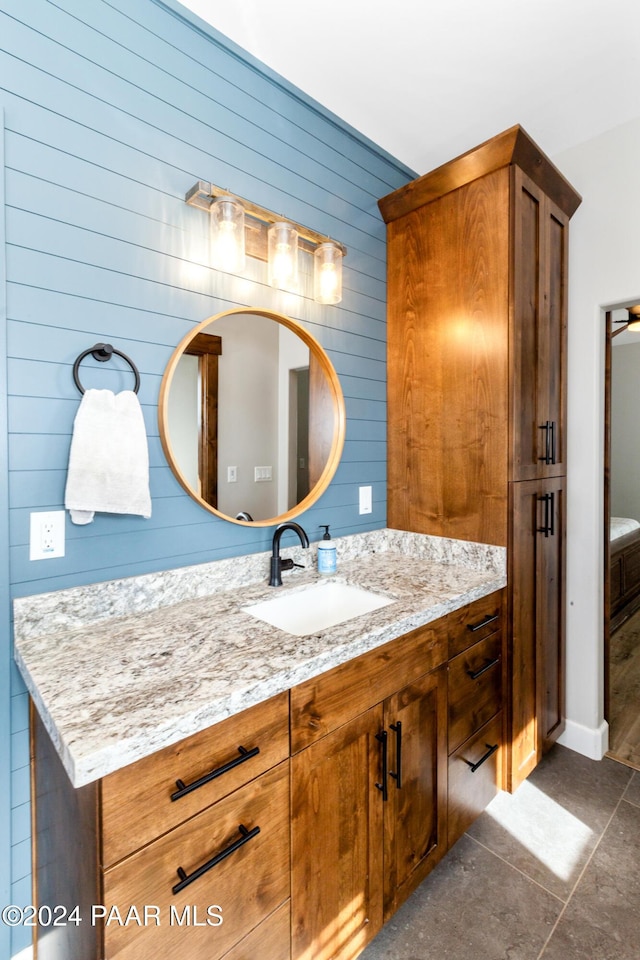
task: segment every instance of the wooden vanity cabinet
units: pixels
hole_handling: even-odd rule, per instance
[[[32,708],[36,900],[41,905],[79,906],[82,925],[38,932],[38,960],[196,960],[353,960],[433,868],[501,786],[504,649],[504,590],[468,605],[84,787],[74,789],[37,714]],[[108,915],[91,924],[92,905],[105,905]]]
[[[82,904],[83,925],[64,930],[64,939],[43,935],[38,938],[38,960],[164,960],[179,955],[186,960],[217,960],[229,954],[234,960],[253,960],[256,936],[270,946],[259,951],[264,960],[289,960],[290,820],[288,693],[284,693],[76,791],[71,785],[40,722],[33,718],[36,783],[36,883],[39,904]],[[91,905],[105,905],[109,914],[91,926]],[[58,868],[64,857],[75,865],[68,875]],[[55,795],[51,795],[51,767],[58,769]],[[80,880],[75,876],[79,865],[86,867]],[[145,905],[155,908],[145,915]]]
[[[383,198],[378,204],[388,226],[388,525],[397,529],[507,546],[509,573],[507,628],[508,685],[506,689],[508,787],[514,790],[563,728],[559,720],[564,605],[562,589],[564,509],[547,501],[547,516],[555,515],[554,539],[534,548],[531,523],[516,506],[526,494],[518,485],[539,482],[538,498],[547,496],[546,482],[560,483],[566,474],[566,395],[568,222],[582,199],[518,125]],[[530,575],[534,556],[537,577]]]
[[[447,715],[446,696],[447,621],[445,617],[305,683],[291,690],[292,778],[292,954],[295,960],[324,960],[355,957],[446,852]]]

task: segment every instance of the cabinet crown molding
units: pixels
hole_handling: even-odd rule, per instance
[[[520,125],[516,125],[428,173],[414,180],[379,200],[378,204],[384,220],[389,223],[442,196],[496,170],[513,164],[521,168],[557,205],[568,217],[572,216],[583,199]]]

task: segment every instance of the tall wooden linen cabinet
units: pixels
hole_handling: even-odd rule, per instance
[[[393,528],[508,547],[508,720],[505,788],[513,790],[531,771],[563,729],[563,692],[566,434],[567,284],[568,223],[582,199],[519,125],[403,187],[379,201],[388,236],[388,525]]]

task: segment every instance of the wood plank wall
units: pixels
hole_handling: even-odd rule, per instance
[[[157,398],[163,369],[180,338],[203,318],[239,304],[266,306],[299,317],[326,348],[340,376],[347,407],[347,439],[339,472],[319,505],[299,518],[315,540],[319,523],[330,523],[335,536],[380,527],[386,523],[385,232],[376,201],[414,176],[411,172],[182,9],[175,0],[0,0],[0,104],[5,116],[7,364],[8,383],[10,589],[15,597],[268,549],[271,531],[246,529],[219,520],[202,510],[182,491],[165,462],[158,435]],[[141,373],[140,395],[149,439],[153,518],[99,516],[87,527],[68,526],[65,558],[31,563],[28,558],[29,513],[62,508],[70,437],[79,398],[71,376],[76,355],[103,339],[132,356]],[[266,265],[251,260],[246,279],[216,273],[205,266],[205,214],[184,205],[184,194],[197,179],[208,180],[345,243],[344,300],[338,307],[322,307],[303,297],[287,297],[266,287]],[[12,799],[12,902],[29,902],[28,741],[26,695],[15,669],[12,675],[12,780],[0,786]],[[125,368],[86,362],[81,369],[84,385],[122,389],[131,385]],[[374,513],[362,519],[357,512],[357,486],[373,484]],[[11,949],[16,953],[28,943],[28,931],[15,929]]]

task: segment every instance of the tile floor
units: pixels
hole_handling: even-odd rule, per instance
[[[640,773],[611,759],[596,762],[556,745],[514,795],[500,794],[361,955],[361,960],[640,960]]]

